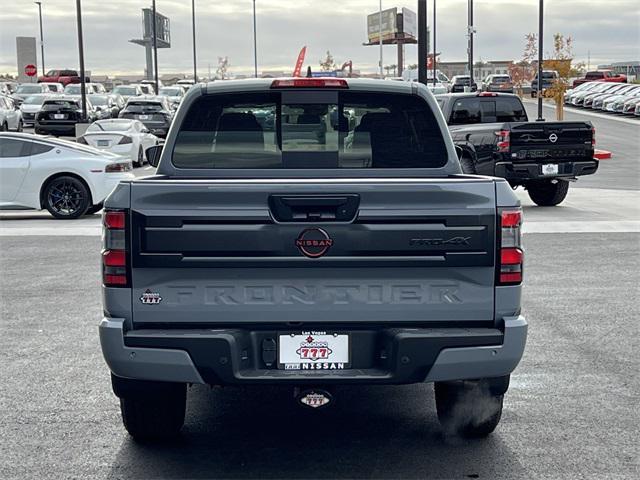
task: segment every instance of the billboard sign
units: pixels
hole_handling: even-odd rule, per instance
[[[415,12],[407,8],[402,7],[402,27],[401,31],[407,37],[417,38],[417,16]]]
[[[18,82],[24,83],[35,82],[35,74],[30,76],[27,72],[27,66],[34,67],[37,63],[37,56],[36,37],[16,37],[17,61]],[[37,74],[37,68],[35,73]]]
[[[169,48],[171,45],[170,26],[170,22],[169,18],[161,14],[156,11],[156,39],[158,48]],[[146,40],[153,41],[153,25],[152,20],[153,14],[153,10],[149,8],[143,8],[143,38]]]
[[[374,43],[380,41],[380,17],[382,17],[382,26],[381,31],[383,40],[393,38],[398,31],[397,20],[397,15],[398,11],[397,7],[395,7],[374,13],[367,16],[367,25],[368,39],[370,43]]]

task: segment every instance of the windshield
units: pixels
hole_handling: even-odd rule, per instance
[[[138,90],[134,87],[120,86],[118,86],[114,88],[113,93],[119,94],[122,95],[136,95]]]
[[[104,105],[108,105],[108,97],[106,96],[101,96],[91,95],[89,97],[93,105],[104,106]]]
[[[527,122],[527,116],[521,101],[516,97],[468,97],[466,98],[460,98],[455,100],[449,121],[450,125],[472,124],[479,123]]]
[[[180,88],[162,88],[161,87],[159,95],[174,96],[181,96],[183,92],[184,91]]]
[[[64,93],[67,94],[73,95],[77,95],[81,94],[81,86],[79,85],[67,85],[64,90]],[[87,89],[88,91],[88,86]]]
[[[26,98],[23,102],[23,105],[42,105],[45,99],[45,97],[40,95],[33,95],[35,96],[30,96]]]
[[[494,76],[492,79],[492,83],[506,83],[510,82],[510,77],[508,76]]]
[[[324,103],[302,103],[303,97],[296,92],[277,92],[213,95],[200,98],[190,108],[180,128],[172,156],[174,165],[179,168],[237,169],[248,168],[262,169],[349,168],[440,168],[447,162],[447,153],[442,134],[433,113],[424,100],[417,96],[383,93],[345,92],[325,91],[317,94],[318,99],[327,98]]]
[[[115,131],[125,131],[129,130],[131,126],[131,122],[127,121],[112,121],[109,120],[105,121],[97,121],[92,124],[87,128],[87,132]]]
[[[127,103],[126,110],[132,112],[143,112],[141,111],[150,112],[157,112],[163,110],[163,104],[155,102],[129,101],[131,102]]]
[[[48,100],[43,104],[43,109],[47,110],[54,109],[62,108],[69,109],[76,109],[80,108],[78,103],[71,100]]]
[[[37,93],[42,92],[42,87],[38,84],[34,84],[32,85],[20,85],[15,93],[22,94]]]

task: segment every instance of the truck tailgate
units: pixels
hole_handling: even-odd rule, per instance
[[[208,325],[249,323],[306,322],[479,322],[493,320],[495,268],[495,183],[490,179],[408,179],[218,180],[155,180],[151,178],[131,183],[131,241],[133,316],[136,324]],[[292,208],[293,218],[283,218],[275,206],[281,198]],[[348,200],[348,218],[331,206]]]
[[[510,130],[510,147],[511,159],[515,161],[547,160],[564,161],[581,161],[593,159],[594,148],[592,142],[593,134],[591,124],[584,122],[530,122],[521,124],[512,124]]]

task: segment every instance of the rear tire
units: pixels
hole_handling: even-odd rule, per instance
[[[131,394],[120,399],[121,412],[123,423],[128,433],[138,442],[164,440],[177,436],[184,423],[186,407],[186,384],[172,384],[165,392],[155,392]]]
[[[23,132],[24,126],[24,125],[21,119],[18,123],[16,132]]]
[[[8,126],[6,122],[4,123],[3,123],[0,129],[0,131],[4,132],[8,131]]]
[[[466,154],[460,158],[460,162],[463,173],[468,174],[474,175],[477,174],[475,164],[471,156]]]
[[[540,206],[555,206],[561,203],[567,197],[569,186],[569,182],[564,180],[558,180],[554,183],[550,180],[543,180],[539,181],[532,181],[527,184],[527,188],[529,196],[533,202]]]
[[[462,436],[469,438],[483,438],[493,432],[500,422],[503,406],[504,395],[491,393],[488,383],[482,380],[477,381],[435,382],[435,395],[437,415],[445,434]]]
[[[91,215],[96,213],[103,209],[103,204],[96,204],[98,205],[93,205],[87,209],[85,215]]]
[[[142,146],[139,146],[137,157],[137,161],[135,162],[134,163],[134,167],[138,168],[143,166],[144,162],[144,152]]]

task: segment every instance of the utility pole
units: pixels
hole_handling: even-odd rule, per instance
[[[382,27],[382,0],[380,0],[379,3],[379,65],[380,79],[384,78],[383,69],[383,50]]]
[[[157,95],[159,91],[158,70],[157,45],[157,34],[156,30],[157,26],[156,9],[156,1],[152,0],[152,23],[153,27],[152,30],[153,40],[154,68],[154,78],[155,94]]]
[[[84,59],[83,36],[82,23],[81,0],[76,0],[77,29],[78,33],[79,60],[80,66],[81,88],[81,97],[82,119],[85,123],[87,119],[86,89],[86,85],[85,66]]]
[[[436,0],[433,0],[433,59],[432,63],[433,71],[433,79],[434,87],[436,86],[437,78],[436,73],[437,69],[436,60],[437,53],[436,40],[436,19],[437,21],[436,12]]]
[[[475,32],[473,24],[473,0],[468,0],[468,67],[470,79],[470,88],[471,90],[474,82],[473,61],[473,36]]]
[[[195,11],[195,0],[192,0],[192,26],[193,58],[193,65],[194,83],[198,83],[197,71],[196,52],[196,34]]]
[[[538,116],[537,121],[544,121],[543,114],[543,36],[544,0],[539,0],[539,26],[538,37],[539,41],[538,52],[538,81],[537,90],[538,112]]]
[[[258,73],[257,50],[257,37],[256,14],[256,0],[253,0],[253,25],[254,47],[254,77],[256,78],[258,77]]]
[[[42,75],[45,75],[46,71],[45,70],[44,43],[43,38],[43,34],[42,11],[42,2],[40,1],[33,2],[38,5],[39,15],[40,40],[41,50]]]
[[[426,85],[428,80],[427,75],[428,44],[427,17],[427,7],[426,0],[418,0],[418,10],[417,14],[418,32],[418,81],[421,83]]]

